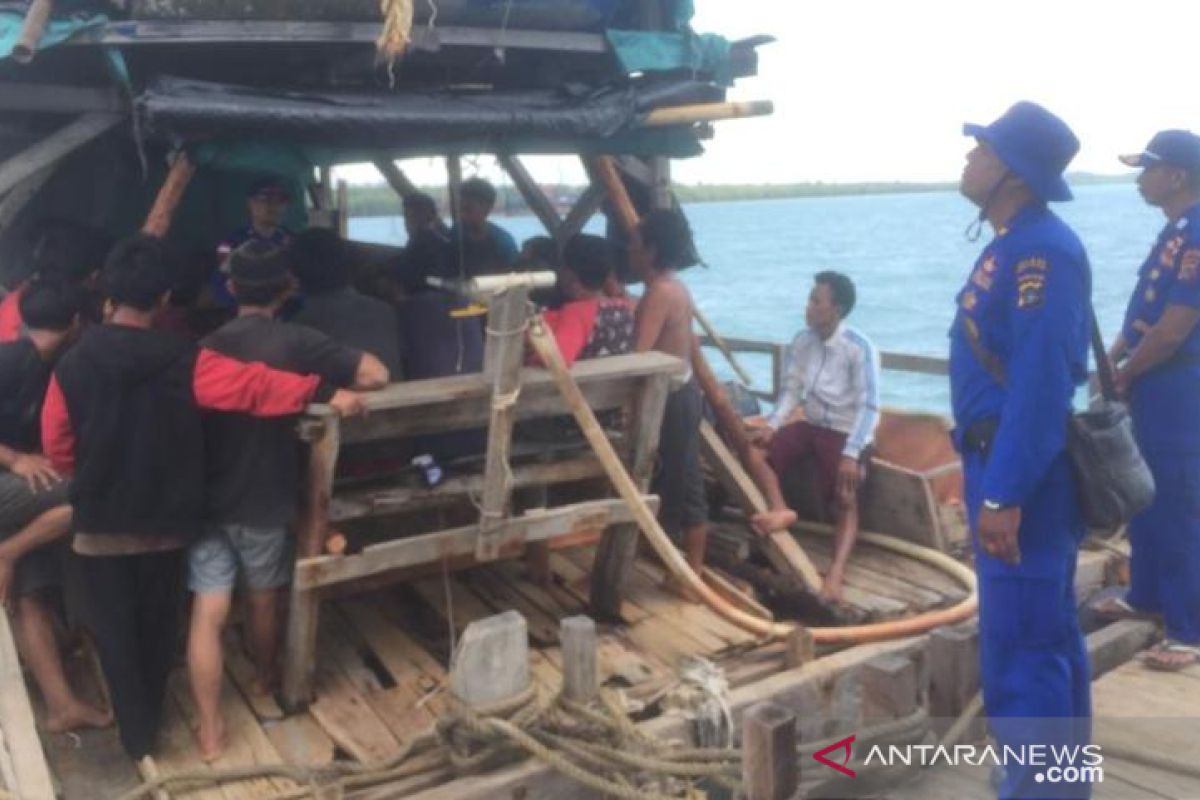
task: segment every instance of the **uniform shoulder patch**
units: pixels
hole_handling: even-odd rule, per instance
[[[1178,276],[1178,280],[1182,282],[1193,283],[1200,279],[1200,245],[1190,247],[1183,252],[1180,262],[1180,266]]]
[[[1016,270],[1017,296],[1017,306],[1021,309],[1026,309],[1038,307],[1044,302],[1046,281],[1048,269],[1048,261],[1043,257],[1026,257],[1017,263]]]

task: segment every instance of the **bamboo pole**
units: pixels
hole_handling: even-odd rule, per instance
[[[650,112],[642,122],[642,127],[662,127],[772,115],[774,108],[772,101],[761,100],[755,101],[716,103],[679,106],[656,109]]]
[[[638,232],[639,216],[610,156],[602,156],[591,160],[592,170],[595,176],[606,192],[622,229],[632,243],[640,239]],[[693,315],[743,381],[751,384],[751,378],[736,360],[732,352],[702,313],[693,306]]]
[[[172,220],[195,170],[194,166],[185,154],[180,153],[172,164],[168,173],[142,228],[143,233],[163,238],[169,230]]]
[[[21,64],[27,64],[32,61],[37,51],[38,46],[46,28],[53,10],[53,0],[32,0],[26,12],[21,33],[10,54],[14,61]]]

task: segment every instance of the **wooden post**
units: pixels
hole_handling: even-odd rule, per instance
[[[517,156],[503,154],[498,156],[499,162],[508,173],[530,209],[541,222],[549,235],[556,238],[562,221],[552,202],[546,196]]]
[[[767,504],[759,488],[743,468],[742,464],[708,422],[702,420],[700,433],[702,455],[714,470],[720,483],[729,491],[747,514],[754,514],[766,510]],[[815,593],[820,590],[821,580],[819,572],[788,530],[774,532],[758,539],[764,554],[778,572],[802,589]]]
[[[566,699],[583,704],[590,702],[598,692],[596,629],[594,621],[585,616],[576,616],[562,620],[560,624],[560,639],[562,651],[563,690]]]
[[[655,209],[671,209],[673,199],[671,188],[671,163],[667,157],[655,156],[650,159],[650,170],[652,177],[652,204]]]
[[[604,189],[590,182],[568,213],[559,228],[557,239],[561,245],[572,236],[581,232],[591,218],[599,208],[604,198]]]
[[[298,526],[297,561],[321,555],[329,525],[328,520],[340,440],[339,420],[333,410],[323,406],[316,414],[317,419],[302,425],[301,433],[309,442],[309,458],[302,511]],[[291,605],[288,615],[283,670],[283,705],[292,710],[302,708],[310,699],[312,677],[315,667],[315,655],[320,599],[318,591],[300,588],[294,583],[291,592]]]
[[[772,703],[762,703],[747,710],[743,719],[743,784],[746,800],[790,800],[796,795],[799,783],[795,715],[779,705]]]
[[[348,183],[344,180],[339,180],[337,184],[337,202],[336,206],[337,210],[337,231],[339,235],[343,240],[348,238],[349,204],[348,191]]]
[[[462,181],[462,170],[460,157],[456,154],[446,156],[446,163],[448,182],[448,195],[452,225],[458,226],[460,219],[460,193]]]
[[[928,649],[930,679],[929,696],[929,711],[933,727],[939,736],[944,735],[952,722],[967,706],[980,687],[978,652],[978,633],[974,624],[937,628],[930,633]]]
[[[7,616],[0,620],[0,736],[4,749],[5,773],[11,772],[12,783],[3,787],[14,797],[32,800],[53,800],[55,793],[24,680],[17,651]]]
[[[635,561],[640,532],[636,523],[611,526],[605,531],[596,552],[595,565],[591,575],[590,606],[593,613],[605,621],[618,619],[625,583]],[[649,485],[657,452],[661,422],[670,388],[670,376],[658,375],[645,381],[637,398],[629,433],[632,444],[630,455],[630,474],[639,491],[644,492]]]
[[[379,158],[373,162],[377,169],[398,196],[402,198],[418,193],[418,189],[391,158]]]
[[[37,193],[54,172],[53,166],[48,166],[29,176],[12,188],[0,201],[0,231],[6,229],[17,217],[20,212]]]
[[[508,457],[517,402],[520,390],[520,373],[525,351],[525,333],[528,311],[528,288],[514,285],[493,295],[487,322],[488,332],[483,371],[491,380],[493,389],[480,517],[480,535],[476,552],[479,561],[493,560],[498,557],[504,544],[499,535],[509,502],[511,490],[511,477]]]
[[[195,171],[195,167],[184,153],[180,153],[172,164],[142,228],[143,233],[158,237],[165,237],[169,230],[175,213]]]
[[[528,689],[530,681],[527,623],[520,613],[510,610],[503,613],[471,622],[464,631],[453,654],[450,678],[450,689],[458,699],[469,705],[478,707],[504,701],[517,696]]]
[[[798,626],[790,632],[786,640],[785,665],[790,669],[801,667],[815,659],[815,645],[812,634],[807,628]]]
[[[41,138],[35,143],[0,163],[0,194],[6,193],[30,177],[55,164],[67,155],[108,131],[124,119],[124,115],[104,112],[93,112],[80,115],[64,126]]]
[[[922,694],[917,667],[912,659],[896,655],[882,655],[864,665],[862,674],[863,704],[863,716],[865,720],[902,718],[912,714],[917,708]]]

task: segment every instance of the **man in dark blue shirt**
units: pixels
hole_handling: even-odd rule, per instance
[[[455,261],[467,277],[509,272],[517,259],[519,253],[515,240],[507,231],[487,220],[496,203],[496,189],[487,181],[480,178],[473,178],[463,182],[459,192],[459,221],[450,232]]]
[[[283,224],[290,201],[290,193],[282,180],[272,176],[261,176],[252,182],[247,193],[247,202],[250,224],[234,231],[219,244],[217,252],[219,266],[211,281],[211,294],[218,305],[232,311],[238,304],[226,285],[229,279],[228,264],[231,253],[242,245],[250,241],[257,241],[280,248],[289,245],[294,235]]]
[[[978,225],[988,221],[995,231],[958,296],[958,310],[951,330],[950,374],[956,443],[963,456],[966,501],[976,558],[979,592],[981,679],[986,710],[999,745],[1086,745],[1090,735],[1090,670],[1076,614],[1073,585],[1078,545],[1085,533],[1065,444],[1074,391],[1086,378],[1090,270],[1086,253],[1077,236],[1047,208],[1047,202],[1072,198],[1062,174],[1079,147],[1077,139],[1062,121],[1034,103],[1018,103],[990,126],[965,125],[964,132],[977,140],[962,175],[961,192],[980,209]],[[1087,797],[1086,786],[1038,784],[1035,768],[1008,763],[999,797]]]
[[[1130,399],[1138,444],[1156,480],[1155,503],[1129,523],[1129,535],[1132,549],[1130,590],[1125,598],[1114,598],[1097,610],[1112,616],[1162,614],[1166,629],[1166,640],[1146,655],[1146,665],[1172,671],[1200,662],[1200,493],[1200,275],[1200,137],[1184,130],[1168,130],[1156,134],[1143,152],[1120,159],[1129,166],[1142,167],[1137,186],[1146,202],[1162,211],[1168,221],[1140,269],[1121,332],[1109,355],[1118,364],[1117,383]]]

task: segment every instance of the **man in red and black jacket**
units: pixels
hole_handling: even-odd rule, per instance
[[[325,385],[316,376],[300,376],[238,361],[151,329],[154,318],[168,302],[173,275],[162,241],[141,234],[118,244],[107,259],[102,278],[107,299],[106,324],[87,329],[77,345],[59,361],[48,389],[42,415],[43,450],[58,471],[74,474],[70,492],[76,528],[73,547],[78,556],[94,634],[125,749],[135,759],[151,753],[158,732],[167,677],[174,661],[185,547],[201,533],[205,498],[204,441],[200,410],[241,411],[264,417],[297,414],[310,402],[328,402],[343,416],[363,409],[359,395]]]

